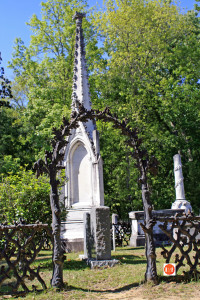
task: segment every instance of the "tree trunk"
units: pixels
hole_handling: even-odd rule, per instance
[[[54,287],[61,288],[64,286],[63,279],[63,271],[64,253],[61,247],[61,241],[60,237],[61,227],[61,222],[60,215],[61,213],[59,204],[58,187],[58,183],[56,179],[56,168],[51,167],[50,172],[50,178],[51,190],[50,199],[52,214],[52,218],[53,250],[53,272],[51,281],[51,285]]]
[[[147,182],[146,174],[144,177],[143,175],[142,191],[142,195],[144,211],[145,223],[146,230],[145,231],[145,237],[146,245],[145,243],[146,250],[145,248],[146,253],[147,263],[147,267],[145,275],[145,280],[148,281],[152,281],[157,284],[157,278],[156,261],[156,257],[154,241],[153,236],[153,228],[152,211],[152,207],[150,199],[150,194]]]

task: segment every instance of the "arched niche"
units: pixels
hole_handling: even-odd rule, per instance
[[[90,155],[87,150],[85,146],[82,142],[79,141],[75,143],[75,144],[71,150],[70,157],[70,170],[71,168],[70,177],[70,191],[71,205],[92,205],[92,163]]]

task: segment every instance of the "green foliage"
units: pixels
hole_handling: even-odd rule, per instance
[[[18,158],[13,158],[12,155],[5,155],[1,161],[0,162],[0,174],[4,175],[4,176],[9,174],[11,173],[15,174],[18,170],[20,167],[20,159]],[[1,177],[0,180],[1,182]]]
[[[22,218],[29,223],[34,223],[38,220],[41,222],[51,224],[51,213],[50,202],[49,198],[50,190],[49,180],[46,176],[42,176],[38,179],[36,179],[35,174],[30,170],[28,171],[21,167],[14,175],[12,172],[6,177],[2,174],[0,185],[0,223],[5,222],[11,223],[15,220]]]
[[[25,109],[23,108],[19,109],[12,106],[8,107],[2,106],[0,108],[0,133],[1,131],[0,138],[0,173],[7,173],[7,171],[11,171],[6,163],[6,161],[9,159],[4,156],[10,156],[9,160],[16,161],[17,159],[19,164],[19,161],[21,165],[29,164],[30,167],[34,160],[35,148],[35,144],[30,142],[30,141],[27,137],[29,130],[28,126],[24,123],[24,117]]]
[[[134,160],[131,156],[131,151],[126,144],[126,138],[121,136],[118,130],[114,130],[111,125],[111,124],[98,122],[98,127],[100,135],[101,154],[103,158],[104,164],[104,181],[105,203],[110,207],[112,212],[117,214],[123,219],[128,219],[128,212],[135,210],[143,210],[142,201],[140,189],[138,182],[139,173]]]
[[[10,65],[16,76],[15,80],[17,84],[25,94],[28,103],[25,112],[23,121],[25,128],[29,128],[26,138],[30,143],[34,145],[35,153],[37,158],[44,152],[44,148],[49,150],[49,141],[52,136],[52,127],[57,127],[61,125],[62,117],[69,117],[71,110],[71,102],[72,84],[75,36],[75,23],[72,18],[76,10],[81,11],[85,11],[87,6],[85,1],[69,0],[70,1],[60,0],[50,0],[41,3],[42,9],[42,18],[40,19],[35,15],[33,15],[28,25],[33,33],[29,47],[25,46],[21,39],[16,39],[12,61]],[[93,68],[93,61],[98,61],[101,55],[98,49],[94,31],[89,21],[84,20],[83,24],[86,43],[87,56],[89,57],[90,67],[91,72]]]
[[[189,184],[199,173],[200,168],[199,159],[200,110],[199,101],[200,56],[199,45],[199,20],[195,11],[191,11],[186,14],[181,14],[176,6],[169,1],[156,0],[151,1],[132,0],[128,1],[108,0],[104,11],[96,13],[94,20],[100,35],[104,42],[104,48],[107,52],[108,62],[106,67],[96,74],[95,80],[99,97],[95,99],[95,105],[102,107],[107,105],[122,118],[128,118],[133,126],[139,127],[144,144],[150,155],[155,155],[159,162],[159,173],[156,178],[150,177],[150,183],[152,191],[152,198],[155,208],[169,208],[174,199],[173,155],[181,151],[182,158],[185,175],[186,191],[189,191],[188,197],[195,209],[197,201],[196,196],[199,190],[198,184],[192,191]],[[120,164],[125,163],[125,157],[121,156]],[[118,154],[122,145],[118,142]],[[102,82],[107,82],[103,86]],[[105,167],[107,164],[104,159]]]
[[[4,72],[4,68],[2,67],[0,67],[0,107],[3,106],[9,107],[9,102],[8,100],[13,97],[12,96],[10,82],[6,77],[5,79]],[[2,60],[1,55],[1,51],[0,53],[0,65]]]
[[[128,118],[132,127],[138,127],[144,146],[150,154],[155,156],[159,162],[159,174],[155,177],[149,175],[149,183],[155,209],[170,207],[175,198],[173,168],[173,155],[180,151],[182,156],[186,196],[198,213],[198,197],[200,189],[197,179],[200,175],[200,143],[199,139],[200,129],[199,82],[200,75],[199,18],[194,10],[183,15],[171,1],[157,0],[107,0],[104,9],[94,12],[83,21],[87,60],[89,67],[92,102],[95,108],[103,109],[107,105],[123,119]],[[30,44],[26,46],[20,38],[16,40],[14,53],[10,66],[16,75],[14,87],[15,108],[1,107],[0,116],[0,172],[5,173],[11,171],[15,173],[20,165],[31,164],[50,148],[49,141],[52,135],[52,127],[60,125],[63,116],[68,117],[70,113],[73,67],[75,23],[71,20],[75,11],[87,11],[86,1],[68,0],[49,0],[42,4],[42,19],[34,15],[28,24],[33,33]],[[141,193],[138,184],[138,172],[124,138],[108,124],[97,123],[101,138],[101,149],[104,165],[105,204],[110,206],[112,211],[126,218],[128,211],[142,209]],[[23,101],[27,102],[26,106],[22,105]],[[196,4],[196,12],[200,8]],[[97,36],[101,42],[97,44]]]

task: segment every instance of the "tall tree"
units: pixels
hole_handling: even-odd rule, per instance
[[[34,146],[38,150],[35,152],[43,151],[43,147],[48,149],[48,142],[52,131],[52,127],[60,125],[62,117],[70,114],[73,69],[75,26],[72,17],[76,10],[81,11],[86,11],[87,6],[85,1],[71,0],[67,1],[63,0],[50,0],[41,3],[42,9],[42,16],[40,20],[35,14],[33,15],[28,25],[32,31],[31,41],[29,46],[25,46],[21,39],[17,39],[12,61],[9,66],[14,70],[17,84],[25,91],[26,97],[28,103],[26,109],[24,121],[29,130],[27,138]],[[86,43],[86,51],[88,57],[93,57],[92,61],[100,59],[100,53],[97,46],[94,31],[89,21],[84,20],[83,24]],[[89,69],[93,69],[92,63]]]
[[[0,173],[6,174],[11,171],[16,171],[19,166],[20,158],[18,157],[22,157],[22,152],[20,137],[21,123],[19,119],[19,115],[18,111],[13,108],[11,104],[13,97],[11,90],[11,82],[5,76],[3,67],[1,67],[0,72]],[[0,56],[0,65],[2,60],[1,55]],[[21,150],[18,152],[19,148]]]
[[[12,96],[10,82],[4,75],[4,67],[0,67],[0,106],[5,106],[9,107],[9,102],[8,100],[13,97]],[[1,51],[0,53],[0,65],[2,60],[1,55]]]
[[[139,125],[141,134],[150,154],[154,153],[160,163],[159,174],[156,178],[151,177],[151,188],[155,208],[169,208],[174,199],[173,161],[172,157],[177,151],[181,151],[185,174],[186,194],[194,207],[198,208],[197,197],[200,187],[194,183],[199,174],[199,107],[199,66],[200,62],[199,33],[199,20],[194,10],[183,15],[171,1],[157,0],[150,1],[136,0],[120,1],[108,0],[104,11],[93,14],[92,22],[84,21],[83,26],[85,35],[87,60],[89,65],[92,100],[94,106],[101,109],[107,105],[123,119],[127,118],[132,121],[132,126]],[[75,10],[87,11],[86,2],[55,0],[50,0],[42,4],[42,20],[35,16],[30,20],[29,25],[34,34],[31,39],[30,46],[26,47],[22,41],[18,38],[10,66],[15,70],[17,87],[24,91],[28,104],[23,113],[23,124],[26,132],[24,142],[31,150],[31,160],[35,155],[40,156],[48,146],[52,126],[57,127],[61,122],[62,116],[70,114],[74,37],[75,27],[72,21],[72,16]],[[123,138],[111,129],[109,125],[99,124],[99,128],[101,135],[101,148],[104,161],[105,195],[106,203],[122,216],[130,209],[141,209],[142,203],[136,180],[138,176],[136,169],[130,158],[129,150],[123,144]],[[102,59],[102,49],[97,49],[96,30],[103,41],[105,54]],[[95,30],[91,23],[97,25]]]
[[[180,13],[178,7],[169,1],[155,0],[151,1],[131,0],[120,1],[108,0],[104,12],[96,14],[96,25],[104,41],[104,46],[107,51],[108,61],[106,68],[100,70],[95,80],[99,95],[95,102],[100,101],[101,105],[108,105],[122,117],[137,121],[137,125],[142,129],[142,134],[149,152],[155,154],[160,163],[160,172],[156,179],[152,177],[152,185],[155,208],[169,208],[174,199],[173,159],[173,155],[180,151],[185,165],[186,191],[189,190],[188,172],[193,179],[195,175],[191,176],[193,166],[195,166],[194,175],[199,167],[199,134],[200,122],[199,115],[200,109],[199,100],[200,53],[199,42],[199,20],[195,11],[191,11],[185,14]],[[196,192],[190,190],[189,199],[195,209],[196,204],[194,195],[200,190],[197,185]],[[105,81],[106,85],[101,85]]]

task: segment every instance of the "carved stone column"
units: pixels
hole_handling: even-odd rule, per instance
[[[176,199],[171,208],[174,209],[185,209],[186,212],[188,212],[188,210],[192,211],[192,208],[190,202],[188,202],[185,198],[184,184],[184,180],[182,171],[182,167],[181,158],[180,154],[176,154],[173,158],[174,162],[174,167],[175,185]]]

